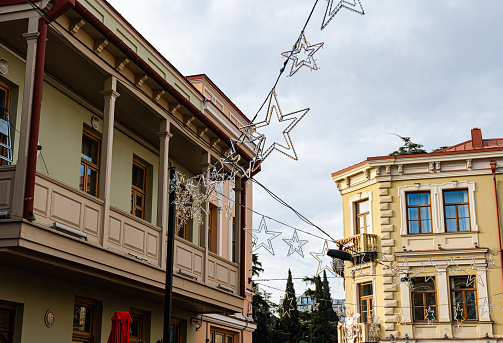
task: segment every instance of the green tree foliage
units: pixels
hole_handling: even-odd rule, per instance
[[[326,309],[329,326],[330,342],[337,342],[337,329],[338,317],[333,309],[332,305],[332,301],[329,284],[325,269],[323,275],[322,287],[323,295],[323,299],[325,299]]]
[[[273,330],[275,323],[275,317],[272,312],[275,306],[269,299],[271,295],[266,292],[256,291],[253,296],[252,303],[255,323],[257,323],[257,328],[253,333],[253,342],[262,343],[276,342],[273,338],[275,336]],[[252,276],[259,276],[263,271],[262,264],[258,260],[257,254],[252,254]],[[252,281],[253,288],[256,289],[256,283]]]
[[[314,281],[315,289],[313,295],[313,300],[317,306],[313,306],[313,309],[311,315],[311,321],[309,343],[330,342],[329,325],[327,310],[327,302],[323,298],[323,286],[320,276],[315,276]]]
[[[295,292],[294,285],[292,279],[292,275],[290,269],[288,271],[288,277],[285,290],[285,296],[282,303],[282,311],[280,311],[280,318],[278,328],[282,332],[286,333],[288,338],[287,341],[291,343],[299,343],[301,338],[301,330],[302,332],[299,316],[299,312],[297,308],[297,300]]]
[[[400,138],[401,138],[404,144],[397,149],[399,150],[394,151],[388,155],[391,156],[403,155],[420,154],[427,153],[427,151],[421,148],[424,146],[422,144],[414,143],[412,142],[410,137],[404,137],[394,134],[395,135]]]

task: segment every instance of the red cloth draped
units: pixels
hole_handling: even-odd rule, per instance
[[[111,319],[112,321],[112,327],[109,338],[107,343],[130,343],[130,323],[132,323],[132,319],[129,312],[125,312],[117,311]]]

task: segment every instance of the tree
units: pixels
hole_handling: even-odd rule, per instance
[[[267,292],[259,291],[257,289],[257,284],[252,280],[252,286],[254,290],[256,290],[252,300],[254,319],[257,324],[257,328],[253,333],[253,341],[260,343],[273,342],[273,334],[272,330],[274,325],[275,319],[272,313],[272,309],[276,306],[269,300],[270,296]],[[263,271],[262,264],[258,260],[257,254],[252,254],[252,276],[259,276]]]
[[[329,285],[325,269],[323,275],[322,288],[323,294],[323,298],[326,305],[325,311],[326,311],[329,324],[330,342],[337,342],[337,329],[338,317],[333,309],[332,304],[332,300]]]
[[[389,154],[389,156],[406,155],[427,153],[427,151],[421,148],[424,146],[422,144],[414,143],[412,142],[410,137],[403,137],[399,135],[395,134],[392,134],[402,139],[404,143],[403,146],[401,146],[395,151]]]
[[[294,285],[292,279],[292,275],[290,269],[288,271],[288,277],[285,290],[285,296],[282,303],[282,313],[280,313],[279,328],[282,331],[287,334],[289,343],[298,343],[301,338],[301,326],[299,316],[299,312],[297,308],[297,300],[295,292]]]
[[[313,295],[314,301],[317,306],[313,306],[311,318],[310,337],[309,342],[311,343],[330,342],[329,325],[327,310],[327,303],[323,297],[323,286],[320,276],[315,276],[314,281],[315,289]]]

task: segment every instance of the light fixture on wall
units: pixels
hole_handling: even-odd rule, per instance
[[[437,244],[439,245],[437,245],[439,250],[443,250],[443,249],[440,243]]]
[[[195,317],[191,318],[191,323],[195,325],[196,327],[196,331],[198,331],[202,326],[202,315],[199,316],[201,317]]]
[[[0,58],[0,74],[4,75],[8,73],[9,69],[9,65],[7,61],[3,58]]]
[[[178,272],[178,274],[192,279],[196,280],[198,279],[197,275],[194,274],[189,272],[182,269],[179,269]]]
[[[8,211],[0,211],[0,219],[10,219],[11,217],[10,212]]]
[[[406,247],[404,244],[402,247],[403,251],[407,251]]]
[[[93,116],[91,119],[91,124],[94,129],[97,130],[99,129],[100,121],[98,117],[97,116]]]
[[[474,242],[474,244],[475,248],[479,248],[478,242]]]
[[[231,293],[234,293],[234,290],[231,288],[227,286],[223,285],[219,283],[217,287],[218,287],[218,288]]]

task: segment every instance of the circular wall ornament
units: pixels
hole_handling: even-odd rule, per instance
[[[49,309],[48,309],[45,314],[44,319],[45,325],[49,328],[50,328],[54,325],[55,319],[55,315],[53,311]]]
[[[100,129],[99,128],[99,126],[100,122],[98,117],[97,116],[93,116],[91,120],[92,127],[96,130]]]
[[[0,57],[0,74],[2,74],[4,75],[8,73],[9,67],[8,63],[5,59]]]

